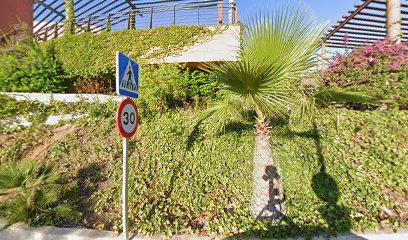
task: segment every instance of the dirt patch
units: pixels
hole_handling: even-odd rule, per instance
[[[75,126],[71,124],[67,124],[65,125],[57,128],[52,131],[53,135],[49,138],[42,142],[39,142],[39,145],[35,146],[32,150],[27,153],[25,157],[27,159],[42,159],[46,157],[47,153],[47,151],[51,145],[52,145],[56,142],[64,138],[67,134],[72,133],[75,131]]]
[[[397,215],[403,225],[408,225],[408,196],[407,192],[399,192],[393,191],[389,189],[383,189],[382,191],[385,196],[393,202],[398,203],[402,208],[399,212],[398,209],[392,209]]]

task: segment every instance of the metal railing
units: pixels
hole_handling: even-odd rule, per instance
[[[96,34],[105,31],[111,31],[123,29],[147,29],[159,26],[182,25],[199,25],[208,26],[213,25],[234,24],[238,24],[238,12],[235,3],[226,3],[221,0],[208,0],[193,3],[165,4],[138,8],[134,10],[122,11],[96,15],[91,15],[84,17],[75,19],[76,29],[76,33],[91,32]],[[63,35],[63,22],[57,22],[36,33],[40,41],[46,41]]]

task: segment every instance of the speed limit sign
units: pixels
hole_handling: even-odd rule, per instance
[[[117,110],[116,117],[116,126],[119,133],[123,138],[130,138],[135,134],[138,124],[138,113],[137,108],[134,102],[134,101],[129,98],[127,98],[120,103]]]

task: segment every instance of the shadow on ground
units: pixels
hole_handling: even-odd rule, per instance
[[[82,213],[80,218],[83,219],[79,222],[87,221],[85,222],[93,222],[89,221],[94,217],[94,212],[92,208],[94,204],[92,198],[92,194],[98,190],[98,185],[101,181],[103,179],[101,167],[97,163],[92,163],[79,169],[76,175],[73,179],[76,184],[67,190],[66,197],[73,206],[75,210]],[[78,225],[78,222],[71,224]],[[65,225],[71,225],[69,223],[65,223]]]
[[[311,131],[296,133],[291,132],[291,134],[305,138],[313,139],[320,167],[320,171],[312,177],[312,188],[317,197],[324,203],[318,210],[322,217],[326,222],[328,226],[312,226],[302,223],[296,222],[296,220],[286,216],[281,220],[277,221],[266,230],[253,230],[226,238],[227,239],[237,239],[255,237],[259,237],[263,238],[268,237],[280,238],[291,237],[303,237],[307,239],[311,239],[315,236],[320,236],[320,239],[328,239],[332,236],[340,234],[347,234],[344,239],[351,239],[355,240],[364,238],[353,234],[349,232],[352,226],[350,216],[350,210],[338,203],[340,196],[339,188],[334,178],[326,172],[326,166],[324,156],[322,152],[321,137],[317,128],[315,128]],[[270,195],[270,201],[273,201],[273,195]],[[268,176],[268,171],[271,171],[266,169],[265,175]]]

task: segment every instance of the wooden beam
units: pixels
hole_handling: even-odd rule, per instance
[[[386,29],[385,28],[381,29],[377,29],[367,28],[354,27],[348,26],[347,25],[342,28],[343,29],[345,29],[359,31],[363,31],[373,33],[379,33],[377,32],[385,33],[386,31]]]
[[[356,35],[359,36],[363,35],[368,36],[373,36],[385,38],[386,36],[386,34],[370,33],[362,34],[358,32],[350,31],[342,30],[340,30],[336,32],[341,33]]]
[[[377,0],[373,0],[372,2],[378,4],[382,4],[386,5],[386,1],[382,0],[384,1]],[[408,4],[403,4],[402,2],[401,7],[408,8]],[[366,0],[362,0],[360,1],[364,1]]]
[[[357,36],[345,35],[347,34],[341,35],[336,35],[338,34],[334,35],[333,35],[331,39],[337,37],[335,38],[339,38],[343,39],[347,36],[350,39],[360,40],[375,41],[379,40],[379,38],[374,38],[376,37],[372,38],[366,37]]]
[[[358,7],[351,15],[350,15],[340,24],[325,37],[322,41],[323,42],[325,42],[327,40],[334,34],[338,31],[348,22],[352,19],[359,13],[374,0],[368,0]]]
[[[385,26],[386,22],[385,20],[373,19],[366,18],[360,17],[354,17],[353,20],[363,21],[368,22],[384,24]],[[344,16],[343,18],[345,18]]]

